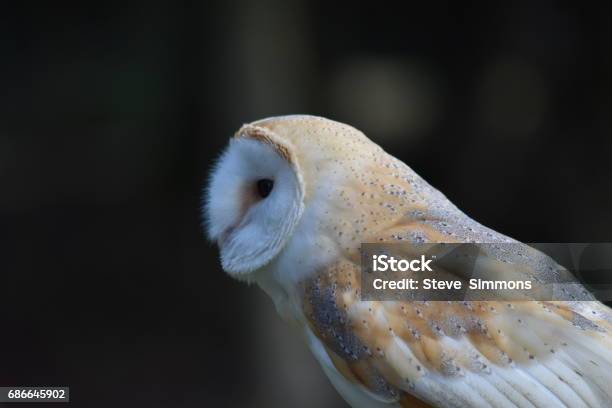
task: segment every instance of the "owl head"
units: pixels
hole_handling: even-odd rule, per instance
[[[405,165],[387,154],[361,132],[347,125],[318,117],[302,115],[294,115],[264,119],[242,126],[230,140],[226,149],[215,166],[205,193],[203,209],[209,237],[220,247],[222,265],[225,271],[237,278],[248,279],[248,275],[274,260],[288,246],[328,243],[324,250],[331,251],[336,247],[347,250],[357,247],[366,234],[395,221],[404,199],[388,188],[398,189],[405,181],[394,179],[392,184],[386,183],[390,176],[399,175],[400,167],[407,169]],[[312,253],[312,248],[303,248],[302,253]]]
[[[304,183],[290,142],[265,128],[250,124],[242,127],[234,136],[216,164],[205,193],[204,210],[209,238],[217,242],[221,252],[221,262],[225,271],[234,275],[243,275],[258,269],[267,263],[279,253],[291,235],[302,214],[304,206]]]

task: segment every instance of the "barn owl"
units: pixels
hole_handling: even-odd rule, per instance
[[[271,297],[280,316],[300,331],[322,368],[342,397],[353,407],[399,407],[426,406],[449,407],[612,407],[612,312],[600,302],[488,301],[452,302],[362,301],[360,295],[360,244],[371,242],[446,242],[511,243],[525,248],[525,259],[506,263],[504,268],[530,268],[538,275],[529,258],[537,255],[535,250],[473,221],[408,167],[351,126],[315,116],[297,115],[264,119],[242,126],[231,139],[213,171],[202,202],[208,236],[219,245],[222,269],[238,280],[257,284]]]

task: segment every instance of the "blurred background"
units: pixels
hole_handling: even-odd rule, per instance
[[[612,69],[610,4],[564,5],[558,2],[486,2],[460,7],[452,2],[404,2],[401,10],[339,2],[292,0],[185,2],[161,0],[138,5],[123,2],[49,3],[35,7],[7,1],[0,14],[0,255],[0,385],[70,385],[72,406],[105,407],[345,407],[298,338],[280,322],[270,301],[257,289],[233,281],[220,270],[216,249],[203,238],[199,209],[202,185],[228,137],[243,123],[267,116],[294,113],[316,114],[352,124],[408,164],[477,221],[525,242],[612,242]]]

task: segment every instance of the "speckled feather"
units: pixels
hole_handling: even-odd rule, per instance
[[[438,302],[360,301],[359,248],[365,242],[437,243],[441,242],[512,243],[513,251],[489,250],[488,254],[510,276],[520,269],[534,278],[559,279],[568,274],[544,254],[479,224],[460,211],[442,194],[428,184],[406,165],[385,152],[359,131],[347,125],[312,116],[291,116],[262,120],[246,125],[237,132],[236,137],[253,138],[272,146],[299,174],[306,210],[294,234],[309,238],[299,245],[292,240],[277,260],[261,271],[255,280],[274,298],[281,315],[303,327],[310,339],[311,346],[330,377],[346,399],[354,405],[415,406],[422,403],[437,406],[515,406],[519,407],[578,406],[603,407],[612,405],[612,391],[608,384],[612,366],[612,316],[608,308],[594,300],[575,302],[498,301]],[[284,257],[305,266],[290,269]],[[371,399],[347,396],[355,391]],[[295,255],[306,247],[312,253]]]

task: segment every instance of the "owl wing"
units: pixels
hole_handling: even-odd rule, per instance
[[[302,285],[302,307],[311,332],[322,344],[336,372],[351,384],[369,394],[383,404],[410,406],[421,403],[446,407],[548,407],[552,406],[589,407],[612,406],[612,388],[609,383],[612,366],[611,310],[596,301],[570,302],[515,301],[418,302],[417,301],[360,301],[360,268],[357,261],[347,256],[322,270]],[[397,227],[402,233],[427,235],[430,225],[414,223]],[[506,264],[507,269],[517,268],[516,264]],[[460,277],[464,272],[459,270],[454,273]],[[397,237],[396,230],[388,235]]]

